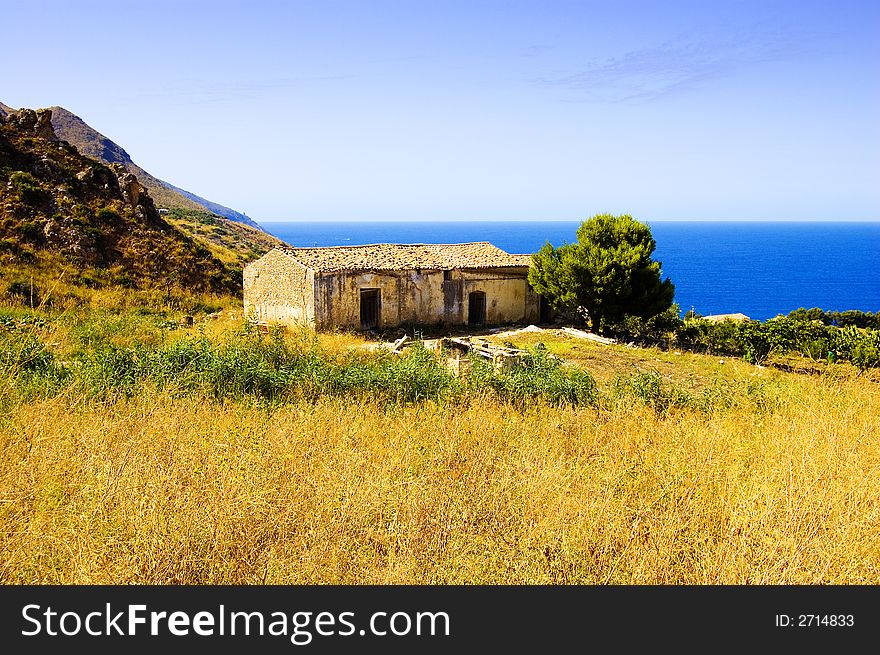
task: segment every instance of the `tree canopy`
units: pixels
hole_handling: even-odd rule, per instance
[[[650,318],[670,308],[674,294],[674,286],[668,278],[661,280],[661,263],[650,258],[656,246],[649,227],[627,215],[599,214],[583,222],[577,231],[577,241],[554,248],[548,241],[533,257],[533,264],[529,272],[529,283],[558,311],[587,314],[592,329],[598,332],[628,315]]]

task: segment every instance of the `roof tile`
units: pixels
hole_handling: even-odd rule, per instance
[[[455,244],[381,244],[311,248],[289,248],[282,250],[298,262],[316,271],[329,272],[348,270],[410,270],[417,269],[444,270],[458,268],[481,268],[528,267],[531,255],[512,255],[487,242],[474,242]]]

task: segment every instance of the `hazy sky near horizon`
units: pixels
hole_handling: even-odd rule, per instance
[[[14,107],[62,105],[126,149],[137,164],[164,180],[262,220],[578,220],[599,212],[630,213],[643,220],[880,220],[880,2],[875,1],[528,1],[209,1],[74,2],[5,0],[0,28],[5,56],[0,72],[0,101]]]

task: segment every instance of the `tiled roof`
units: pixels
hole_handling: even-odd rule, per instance
[[[513,254],[508,255],[521,266],[527,267],[531,266],[532,258],[532,254]]]
[[[486,242],[455,244],[382,244],[313,248],[288,248],[283,251],[298,262],[316,271],[329,272],[348,270],[411,270],[415,269],[444,270],[458,268],[481,268],[528,267],[530,255],[512,255]]]

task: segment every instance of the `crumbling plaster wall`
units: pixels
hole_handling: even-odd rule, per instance
[[[319,329],[338,327],[360,329],[360,289],[380,289],[380,326],[391,327],[404,323],[425,324],[466,324],[468,320],[468,293],[479,291],[486,293],[486,323],[491,324],[538,321],[538,298],[526,281],[525,270],[493,269],[455,270],[450,271],[428,270],[323,273],[316,276],[315,287],[315,325]]]
[[[471,270],[453,271],[453,282],[459,284],[461,291],[454,294],[459,303],[450,314],[449,323],[464,324],[468,322],[468,297],[471,292],[480,291],[486,293],[486,324],[497,324],[527,322],[536,322],[538,314],[538,297],[528,284],[525,269],[521,271],[506,269],[473,269]]]
[[[315,307],[318,329],[338,327],[360,329],[360,289],[380,289],[380,326],[390,327],[405,323],[441,323],[443,319],[443,272],[435,270],[409,271],[350,272],[322,273],[316,276]]]

